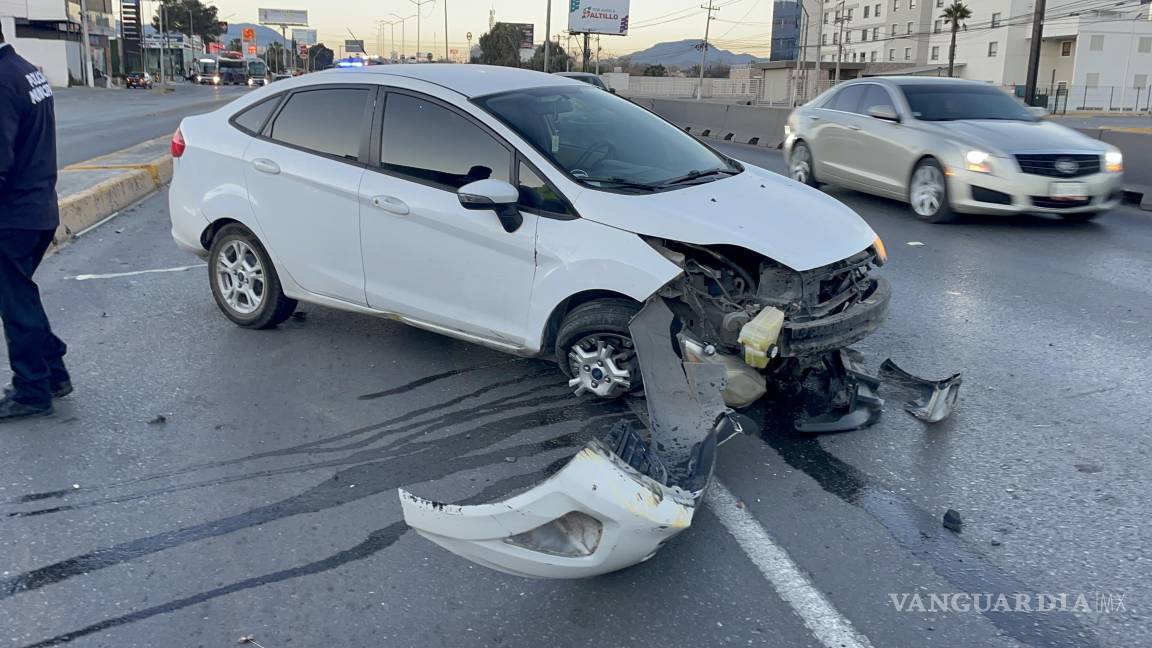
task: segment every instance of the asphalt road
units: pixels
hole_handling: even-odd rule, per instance
[[[171,246],[163,194],[146,201],[47,260],[39,275],[50,313],[66,342],[78,392],[58,404],[56,417],[0,427],[0,642],[12,646],[227,646],[250,634],[264,646],[708,646],[719,645],[822,646],[798,610],[758,570],[765,557],[731,535],[731,508],[704,508],[691,528],[644,565],[586,582],[527,581],[490,572],[442,551],[402,525],[395,487],[444,500],[489,501],[539,480],[587,439],[632,409],[575,399],[547,362],[516,359],[389,321],[311,307],[275,331],[253,332],[232,327],[211,303],[204,269],[79,280],[75,276],[182,267],[198,262]],[[1151,637],[1147,484],[1151,482],[1147,414],[1152,215],[1125,207],[1090,225],[1036,218],[976,219],[951,227],[920,224],[893,202],[830,189],[865,217],[887,242],[895,301],[886,327],[859,347],[875,368],[886,356],[927,377],[965,371],[962,405],[950,421],[928,429],[890,402],[880,423],[867,430],[820,438],[798,437],[767,425],[763,437],[737,437],[722,446],[717,477],[810,581],[872,646],[1134,646]],[[1091,612],[899,611],[894,599],[960,593],[1086,595]],[[735,156],[779,170],[777,152],[724,145]],[[938,523],[948,507],[960,511],[966,524],[957,536]],[[1099,611],[1100,593],[1113,595],[1112,611]]]
[[[184,116],[211,111],[249,91],[245,86],[203,86],[175,82],[167,93],[159,87],[149,90],[71,88],[54,90],[57,122],[57,143],[58,163],[61,167],[117,151],[147,140],[171,134]]]

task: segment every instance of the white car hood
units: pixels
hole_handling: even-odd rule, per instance
[[[651,194],[625,194],[594,190],[583,191],[574,205],[583,218],[634,233],[700,245],[730,244],[754,251],[798,271],[811,270],[846,258],[870,246],[877,236],[866,222],[847,206],[815,189],[752,165],[745,164],[745,172],[735,176],[681,189]]]

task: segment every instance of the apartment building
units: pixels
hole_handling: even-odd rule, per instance
[[[795,60],[798,54],[801,20],[801,11],[800,0],[776,0],[773,5],[771,37],[770,61]]]
[[[928,55],[929,28],[936,0],[804,0],[810,19],[808,34],[810,56],[815,54],[815,43],[820,43],[820,58],[822,62],[835,62],[842,52],[842,62],[879,63],[896,63],[911,67],[925,64]]]
[[[81,49],[82,33],[80,0],[0,0],[0,19],[6,39],[22,56],[41,69],[52,86],[60,86],[81,83],[84,77]],[[113,14],[112,0],[86,0],[89,40],[94,68],[108,72],[111,61],[110,39],[116,37],[116,25]]]
[[[1103,107],[1103,89],[1110,89],[1114,108],[1123,94],[1130,109],[1137,90],[1146,98],[1152,73],[1152,24],[1149,20],[1149,5],[1140,1],[1048,3],[1041,45],[1038,85],[1054,92],[1057,88],[1069,89],[1085,107]],[[972,12],[965,31],[958,32],[956,48],[957,76],[1008,86],[1025,84],[1030,47],[1034,6],[1032,0],[964,0]],[[937,26],[928,43],[930,64],[947,65],[949,44],[948,26]]]

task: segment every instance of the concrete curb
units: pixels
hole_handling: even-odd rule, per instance
[[[59,247],[70,241],[79,233],[158,190],[171,180],[173,167],[171,155],[156,155],[156,150],[162,148],[168,141],[167,136],[142,143],[115,153],[65,167],[60,170],[62,185],[73,185],[73,189],[63,189],[59,196],[60,224],[55,237],[55,246]]]

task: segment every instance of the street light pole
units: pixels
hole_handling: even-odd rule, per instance
[[[820,89],[821,81],[821,64],[822,58],[821,47],[823,43],[823,28],[825,13],[825,5],[821,1],[820,8],[818,26],[818,32],[815,46],[816,48],[816,54],[814,64],[814,74],[815,78],[814,89],[818,95]]]
[[[400,20],[402,27],[402,40],[400,50],[401,50],[400,55],[401,60],[405,59],[403,50],[406,48],[406,21],[417,16],[418,15],[414,15],[403,17],[395,13],[388,14]]]
[[[443,0],[444,2],[445,35],[445,61],[449,63],[448,25],[448,0]]]
[[[80,0],[80,13],[82,37],[83,41],[81,51],[85,67],[86,83],[86,87],[94,87],[93,68],[90,44],[90,38],[88,26],[88,18],[85,0]]]
[[[549,71],[549,57],[550,41],[548,37],[550,33],[550,22],[552,6],[551,0],[547,0],[545,37],[544,48],[544,57],[543,61],[544,67],[543,72],[548,73]]]
[[[800,29],[797,36],[797,42],[798,48],[796,58],[797,65],[794,82],[795,86],[790,84],[788,104],[792,106],[796,105],[796,98],[799,94],[799,83],[803,67],[803,63],[806,55],[807,32],[810,27],[810,18],[806,9],[805,0],[801,0],[798,4],[801,11],[800,24]]]
[[[840,4],[840,8],[837,12],[837,16],[836,20],[838,24],[837,35],[838,46],[834,80],[834,85],[840,82],[841,61],[843,57],[844,41],[844,25],[846,18],[844,11],[845,0],[841,0]]]
[[[709,0],[707,7],[701,6],[707,10],[706,25],[706,29],[703,41],[701,45],[701,58],[699,80],[697,95],[697,100],[702,102],[703,94],[703,88],[707,51],[709,46],[708,42],[710,31],[710,23],[714,19],[713,12],[717,10],[713,6],[713,0]]]
[[[1033,19],[1032,31],[1024,97],[1025,104],[1030,106],[1034,103],[1039,66],[1044,19],[1046,8],[1046,0],[1036,0]]]
[[[433,1],[434,0],[408,0],[416,5],[417,33],[417,50],[416,55],[419,59],[420,54],[421,36],[420,37],[421,29],[421,11],[423,5]]]

